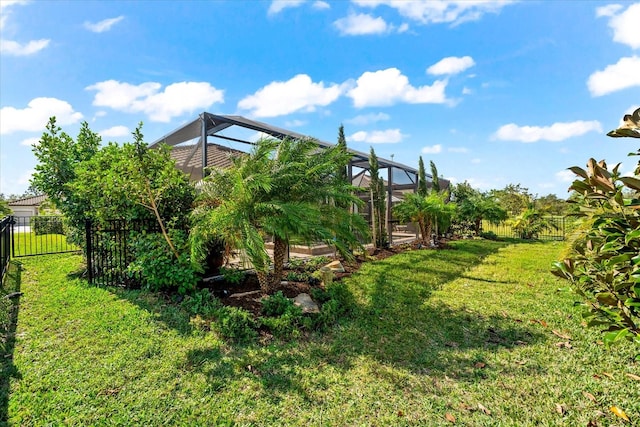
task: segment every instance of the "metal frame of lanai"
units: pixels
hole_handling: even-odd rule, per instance
[[[326,148],[335,145],[315,138],[243,117],[234,115],[220,115],[203,112],[194,120],[189,122],[152,143],[149,147],[153,148],[163,143],[172,147],[179,146],[183,152],[177,160],[179,167],[190,175],[192,181],[199,181],[205,174],[205,168],[212,166],[220,166],[215,159],[220,157],[220,153],[229,153],[230,149],[224,145],[210,143],[210,138],[224,141],[228,144],[234,143],[254,145],[255,133],[263,134],[281,140],[286,138],[301,139],[310,138],[314,140],[320,148]],[[390,160],[378,158],[379,168],[386,182],[387,200],[393,200],[394,192],[417,191],[417,176],[418,172],[415,168]],[[347,169],[349,180],[353,183],[353,176],[369,170],[369,154],[348,148],[352,158]],[[386,224],[388,234],[391,239],[393,222],[391,211],[391,203],[387,203]],[[240,136],[238,130],[244,130],[245,136]],[[247,130],[254,133],[250,136],[246,135]],[[449,185],[446,180],[441,180],[445,186]],[[235,153],[243,150],[230,150]],[[432,180],[431,176],[427,174],[427,179]],[[386,168],[386,178],[383,172]]]

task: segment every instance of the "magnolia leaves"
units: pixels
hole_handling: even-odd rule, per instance
[[[618,128],[607,133],[607,136],[614,137],[614,138],[621,137],[625,137],[640,138],[640,108],[637,108],[632,114],[628,114],[623,117],[623,124]]]

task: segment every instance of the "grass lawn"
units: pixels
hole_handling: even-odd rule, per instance
[[[61,234],[42,234],[38,235],[33,232],[16,232],[13,237],[14,241],[15,256],[23,256],[46,253],[54,253],[66,251],[78,251],[81,249],[73,244],[67,242],[66,236]]]
[[[583,327],[573,294],[547,271],[562,248],[562,243],[516,243],[481,241],[457,241],[451,250],[409,252],[366,265],[346,282],[357,300],[356,316],[345,320],[329,333],[287,343],[242,346],[226,343],[214,334],[192,330],[187,313],[145,292],[94,288],[74,275],[82,260],[76,255],[24,258],[19,310],[13,359],[5,358],[1,391],[9,396],[0,411],[14,425],[306,425],[329,426],[360,425],[394,425],[545,426],[628,425],[609,410],[613,404],[625,411],[632,423],[640,423],[640,382],[632,377],[640,374],[640,363],[633,361],[638,350],[627,343],[609,350],[598,344],[599,332]]]

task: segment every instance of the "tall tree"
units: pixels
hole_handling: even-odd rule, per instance
[[[344,131],[344,126],[341,124],[338,131],[338,135],[337,146],[345,153],[347,153],[347,145],[345,136]],[[348,175],[346,166],[339,166],[337,169],[337,178],[342,180],[348,183]]]
[[[86,202],[70,189],[69,185],[76,177],[76,169],[81,163],[90,159],[98,152],[101,141],[100,136],[90,130],[87,122],[83,122],[76,140],[67,134],[57,125],[55,117],[51,117],[38,144],[32,148],[38,162],[30,184],[34,189],[47,195],[49,199],[66,217],[74,231],[71,236],[71,240],[78,244],[82,244],[81,229],[83,231]]]
[[[424,163],[422,157],[423,156],[419,156],[418,169],[418,186],[417,193],[422,196],[426,196],[428,192],[428,188]]]
[[[527,188],[523,187],[519,184],[508,184],[504,189],[498,190],[491,190],[490,193],[508,214],[512,216],[518,215],[527,209],[531,207],[532,199],[533,199]]]
[[[242,257],[251,262],[257,273],[263,293],[270,293],[281,280],[287,245],[293,242],[312,243],[323,241],[335,245],[337,250],[347,258],[351,258],[350,248],[360,247],[358,234],[367,235],[367,225],[360,216],[340,207],[341,203],[362,203],[353,194],[353,187],[335,178],[335,166],[345,166],[351,157],[337,147],[318,150],[314,140],[296,140],[286,139],[282,141],[272,140],[260,140],[249,154],[233,159],[233,166],[228,169],[215,169],[202,183],[198,207],[193,211],[191,238],[194,259],[203,259],[209,242],[222,239],[228,250],[239,250]],[[265,248],[265,239],[272,236],[274,242],[273,261],[273,273],[269,271],[270,260]],[[326,203],[331,200],[337,203]]]
[[[384,181],[379,175],[379,166],[378,159],[373,148],[371,146],[369,160],[370,186],[371,214],[371,225],[374,248],[379,248],[386,247],[388,243],[385,227],[384,213],[385,209],[385,194]]]
[[[438,171],[436,166],[434,162],[430,160],[430,166],[432,178],[432,191],[439,192],[441,191],[438,175]]]

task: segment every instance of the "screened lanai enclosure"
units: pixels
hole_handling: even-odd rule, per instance
[[[203,112],[194,120],[155,141],[150,148],[164,143],[172,147],[172,157],[177,161],[177,166],[187,174],[192,181],[199,181],[205,176],[207,167],[229,167],[231,163],[230,157],[246,153],[260,138],[293,139],[313,139],[321,149],[335,145],[308,136],[240,116],[230,115],[220,115]],[[393,203],[402,200],[404,193],[417,191],[417,170],[406,165],[378,157],[380,173],[385,182],[387,198],[392,203],[387,203],[386,226],[388,235],[391,241],[395,223],[391,209]],[[348,176],[353,185],[363,188],[363,200],[369,202],[364,189],[369,187],[369,154],[348,148],[352,157],[347,169]],[[448,181],[440,179],[441,186],[445,188],[449,185]],[[365,217],[369,217],[367,207],[362,213]],[[431,180],[431,176],[427,174],[427,180]]]

